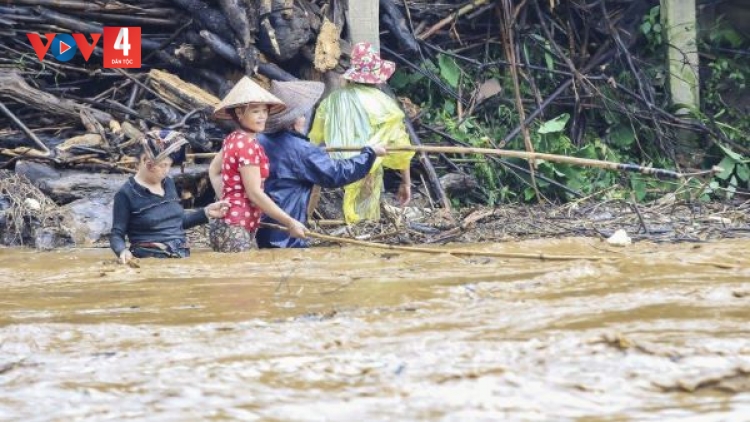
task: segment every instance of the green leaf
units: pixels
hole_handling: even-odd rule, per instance
[[[647,193],[646,190],[646,183],[642,179],[631,176],[630,181],[631,179],[631,185],[634,191],[637,201],[640,202],[645,198]]]
[[[531,187],[526,187],[524,190],[524,197],[525,201],[528,201],[535,197],[536,194],[533,188]]]
[[[547,68],[551,71],[554,70],[554,62],[552,54],[550,53],[552,49],[548,40],[544,40],[544,46],[545,44],[544,53],[544,57],[546,64]]]
[[[744,39],[742,35],[732,28],[726,26],[716,32],[716,39],[720,40],[724,40],[730,43],[732,48],[740,48],[744,41]]]
[[[626,149],[630,147],[635,142],[636,136],[632,126],[628,125],[618,125],[615,129],[610,132],[609,138],[612,143],[617,146]]]
[[[728,179],[733,173],[737,162],[730,157],[724,157],[724,159],[717,165],[723,169],[720,173],[716,174],[717,178],[724,180]]]
[[[390,79],[389,84],[392,88],[397,89],[402,89],[410,84],[410,76],[405,72],[399,69],[395,73]]]
[[[552,55],[547,52],[545,52],[545,60],[548,70],[553,71],[554,69],[554,62],[552,56]]]
[[[739,154],[733,151],[729,148],[721,144],[717,144],[725,153],[728,157],[730,157],[736,161],[743,161],[743,157]]]
[[[447,55],[441,54],[438,59],[439,63],[440,75],[445,79],[448,84],[454,88],[458,87],[459,80],[461,73],[460,67],[456,64],[454,60]]]
[[[727,199],[730,199],[735,195],[737,187],[737,181],[735,176],[732,176],[732,177],[727,188],[727,193],[726,195]]]
[[[597,145],[596,145],[590,143],[585,146],[577,151],[576,152],[575,156],[583,158],[596,159],[598,158],[597,153]]]
[[[644,34],[648,34],[651,31],[652,27],[651,23],[648,21],[644,21],[642,25],[641,24],[641,29]]]
[[[446,99],[444,102],[443,110],[449,115],[454,115],[456,111],[456,107],[455,103],[451,100]]]
[[[743,164],[736,164],[736,175],[741,181],[746,182],[750,181],[750,168],[747,164],[741,163]]]
[[[538,130],[538,133],[543,134],[551,133],[555,133],[563,131],[571,115],[565,113],[551,120],[547,121],[542,124]]]
[[[660,6],[658,5],[653,7],[652,7],[650,11],[649,10],[649,15],[652,20],[655,20],[656,18],[660,13]]]
[[[437,73],[439,70],[432,60],[425,60],[420,65],[422,69],[428,72],[433,73]]]

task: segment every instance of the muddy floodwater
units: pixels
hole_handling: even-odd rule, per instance
[[[604,261],[548,262],[480,257],[471,258],[338,247],[257,252],[244,255],[221,255],[199,249],[187,260],[141,260],[139,269],[116,265],[110,250],[84,249],[42,253],[20,249],[0,249],[0,421],[248,420],[281,421],[502,421],[749,421],[750,409],[750,240],[728,240],[711,243],[664,245],[644,243],[617,249],[595,239],[562,239],[460,247],[503,252],[537,252],[609,257]]]

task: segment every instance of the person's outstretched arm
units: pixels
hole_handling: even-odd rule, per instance
[[[218,201],[191,212],[185,211],[183,215],[183,229],[188,229],[198,225],[208,223],[209,218],[223,218],[229,208],[229,201]]]
[[[365,177],[371,169],[375,161],[376,157],[386,155],[386,150],[381,146],[364,147],[359,155],[346,159],[336,160],[330,157],[325,151],[320,148],[311,145],[301,152],[303,165],[298,168],[301,178],[317,185],[327,188],[338,188],[355,182]]]
[[[297,238],[305,238],[305,226],[300,222],[290,216],[279,207],[263,190],[261,182],[261,178],[260,167],[256,165],[244,165],[239,169],[246,195],[252,202],[266,214],[288,228],[290,236]]]

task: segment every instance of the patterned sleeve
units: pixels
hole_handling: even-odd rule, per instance
[[[257,140],[253,139],[245,138],[235,143],[236,157],[240,167],[248,165],[260,166],[262,153],[261,152],[261,147]]]

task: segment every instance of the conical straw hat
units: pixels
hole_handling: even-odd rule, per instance
[[[322,82],[308,81],[293,81],[283,82],[273,81],[270,89],[271,93],[281,99],[287,106],[287,110],[269,117],[266,123],[265,132],[271,133],[285,129],[292,125],[297,118],[310,112],[323,93],[325,86]]]
[[[228,110],[241,106],[252,104],[266,104],[270,106],[269,114],[275,114],[283,111],[287,108],[283,102],[246,76],[245,76],[236,83],[236,84],[219,104],[214,111],[214,117],[218,119],[230,119],[232,118],[228,112]]]

